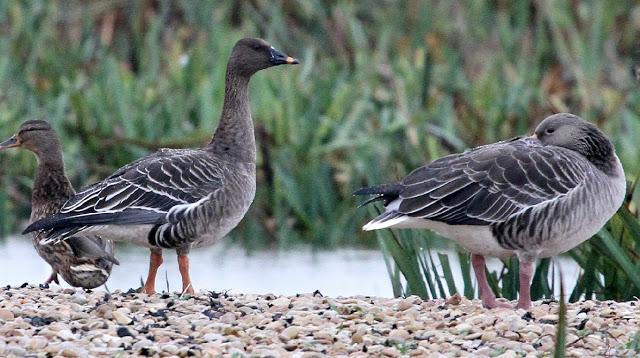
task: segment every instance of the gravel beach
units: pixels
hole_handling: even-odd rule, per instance
[[[530,311],[501,309],[489,310],[481,308],[479,301],[455,297],[449,299],[424,301],[417,297],[395,299],[370,297],[323,297],[319,292],[289,296],[213,293],[202,292],[190,297],[173,294],[146,295],[136,293],[93,291],[51,288],[43,289],[29,285],[0,288],[0,356],[53,356],[76,357],[168,356],[299,357],[350,356],[429,357],[487,356],[492,357],[526,357],[549,356],[553,352],[558,306],[556,302],[537,301]],[[640,348],[640,302],[585,301],[568,305],[568,356],[638,356]]]

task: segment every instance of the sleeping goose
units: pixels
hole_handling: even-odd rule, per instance
[[[285,55],[261,39],[246,38],[237,42],[232,51],[227,65],[224,102],[218,127],[208,145],[195,149],[163,149],[123,167],[104,180],[82,190],[65,203],[58,213],[30,225],[23,233],[46,229],[47,242],[60,242],[79,232],[89,232],[151,248],[150,270],[142,292],[155,293],[155,273],[162,262],[161,248],[172,248],[177,250],[183,292],[193,293],[189,272],[188,252],[191,248],[212,244],[224,236],[240,222],[253,200],[256,187],[256,149],[248,93],[249,80],[256,71],[279,65],[299,63],[296,59]]]
[[[419,228],[430,229],[456,242],[470,252],[483,307],[511,307],[507,303],[498,301],[489,286],[485,274],[485,256],[504,258],[515,255],[519,258],[519,299],[516,307],[526,309],[531,306],[530,283],[536,259],[557,255],[567,251],[588,239],[600,229],[622,204],[626,185],[623,169],[610,141],[597,127],[572,114],[562,113],[550,116],[541,122],[532,136],[481,146],[464,152],[443,157],[413,171],[401,181],[357,190],[354,195],[374,195],[366,203],[382,199],[386,210],[364,226],[364,231],[388,228]]]
[[[61,148],[56,131],[44,120],[28,120],[23,123],[14,136],[0,144],[0,150],[13,147],[22,147],[34,153],[38,161],[38,166],[31,199],[31,222],[45,217],[58,211],[64,202],[74,194],[74,190],[65,174]],[[73,236],[60,245],[43,245],[39,243],[43,236],[39,233],[33,233],[33,244],[37,252],[52,268],[52,275],[43,283],[47,284],[54,282],[59,284],[58,274],[71,286],[89,289],[103,285],[109,277],[114,263],[119,263],[113,256],[113,243],[96,236]]]

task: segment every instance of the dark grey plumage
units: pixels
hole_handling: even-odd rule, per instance
[[[548,117],[537,128],[534,136],[495,143],[444,157],[415,170],[399,182],[355,191],[355,195],[374,195],[374,199],[384,200],[386,211],[364,226],[364,231],[394,227],[418,227],[432,229],[456,241],[475,255],[501,256],[518,255],[521,261],[532,262],[537,258],[555,255],[567,251],[593,235],[611,217],[621,204],[625,193],[624,173],[611,143],[598,128],[574,115],[563,113]],[[528,306],[527,295],[522,295],[521,306]]]
[[[29,226],[25,231],[47,230],[47,242],[58,242],[77,232],[105,232],[112,238],[132,242],[152,248],[151,269],[144,290],[149,293],[156,291],[151,282],[155,277],[155,271],[162,261],[159,248],[174,248],[178,249],[180,268],[183,278],[183,290],[193,292],[188,275],[187,253],[191,247],[211,244],[225,235],[238,224],[250,206],[255,193],[255,170],[256,150],[248,94],[249,79],[257,71],[277,65],[298,63],[296,60],[281,53],[261,39],[241,39],[235,46],[228,61],[224,103],[219,125],[209,145],[198,149],[165,149],[140,159],[120,169],[103,181],[87,187],[73,197],[54,215]]]
[[[53,129],[46,121],[38,120],[30,120],[24,122],[20,127],[16,135],[0,144],[0,150],[13,147],[21,147],[32,151],[38,159],[38,166],[31,199],[32,209],[30,221],[35,221],[56,212],[75,191],[65,175],[61,149],[57,135]],[[39,242],[44,236],[40,233],[35,233],[33,237],[33,244],[38,253],[52,268],[52,273],[50,277],[45,283],[55,282],[59,283],[57,276],[60,275],[70,285],[88,289],[97,287],[105,283],[109,277],[113,266],[117,261],[113,256],[113,243],[96,236],[72,236],[62,245],[43,245]]]

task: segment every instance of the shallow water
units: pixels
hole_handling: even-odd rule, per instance
[[[392,291],[382,253],[376,250],[366,250],[344,249],[336,251],[313,251],[309,249],[298,249],[290,251],[260,251],[248,255],[242,248],[222,244],[195,250],[190,254],[191,278],[196,290],[232,290],[229,292],[289,294],[312,292],[318,290],[323,294],[332,296],[369,295],[392,297]],[[25,282],[42,283],[50,273],[50,267],[37,255],[28,237],[10,237],[0,242],[0,285],[19,285]],[[121,264],[114,267],[107,286],[110,290],[139,287],[141,278],[147,277],[149,250],[140,247],[119,245],[116,249],[116,256]],[[170,291],[177,291],[182,287],[174,250],[164,250],[164,262],[159,271],[156,286],[156,290],[166,290],[168,281]]]
[[[269,293],[290,295],[318,291],[325,295],[339,296],[364,295],[386,297],[393,297],[393,292],[381,251],[374,250],[341,249],[333,251],[314,251],[308,248],[276,251],[260,251],[249,254],[242,248],[235,246],[226,246],[222,244],[195,250],[190,254],[191,278],[196,290],[211,290],[241,293]],[[50,275],[50,268],[36,253],[27,237],[17,236],[0,240],[0,286],[9,285],[15,286],[26,282],[35,284],[43,282]],[[128,245],[118,245],[115,253],[121,265],[114,267],[107,285],[108,290],[137,288],[147,272],[149,250],[140,247]],[[168,291],[177,291],[182,287],[174,250],[165,250],[163,264],[158,273],[156,289],[160,291]],[[554,265],[561,267],[566,284],[569,293],[580,271],[571,259],[565,257],[554,259]],[[458,288],[463,287],[456,255],[450,254],[451,265]],[[501,269],[501,264],[497,259],[487,259],[489,271]],[[559,277],[559,270],[555,270],[556,283]],[[441,251],[454,252],[450,249]],[[70,287],[64,282],[63,287]],[[432,256],[437,260],[437,254]]]

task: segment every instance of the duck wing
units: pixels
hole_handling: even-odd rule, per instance
[[[90,259],[104,259],[113,263],[119,265],[119,261],[113,256],[112,243],[95,236],[87,237],[72,236],[66,240],[73,252],[75,256]]]

